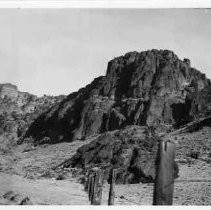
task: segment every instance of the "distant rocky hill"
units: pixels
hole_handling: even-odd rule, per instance
[[[107,72],[105,76],[98,77],[90,84],[76,92],[71,94],[59,103],[48,110],[35,120],[31,125],[27,132],[25,137],[33,137],[35,144],[50,143],[55,143],[65,141],[72,141],[76,139],[81,139],[105,132],[123,128],[129,125],[148,126],[154,127],[157,132],[168,132],[204,115],[211,113],[211,82],[205,75],[191,66],[189,59],[180,60],[172,51],[166,50],[150,50],[139,53],[137,52],[131,52],[119,57],[115,58],[108,63]]]
[[[0,135],[4,134],[8,134],[13,136],[17,141],[19,136],[20,137],[25,135],[25,132],[31,123],[42,113],[51,107],[52,105],[57,103],[64,99],[64,96],[52,97],[54,96],[48,96],[38,97],[29,93],[25,92],[20,92],[16,86],[8,83],[4,84],[0,84]]]

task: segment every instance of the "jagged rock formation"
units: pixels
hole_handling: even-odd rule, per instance
[[[118,172],[116,178],[116,183],[128,183],[151,182],[155,179],[155,165],[157,150],[157,145],[159,138],[155,133],[153,129],[146,126],[127,126],[125,129],[108,132],[101,135],[94,140],[89,144],[85,145],[78,149],[76,154],[70,159],[60,165],[64,168],[72,167],[81,168],[87,171],[91,168],[96,167],[102,167],[105,171],[105,179],[109,179],[109,172],[112,167],[118,168]],[[178,169],[175,163],[175,178],[178,174]]]
[[[96,167],[102,167],[105,171],[105,179],[109,179],[109,172],[112,167],[118,168],[118,172],[116,178],[116,183],[130,183],[149,182],[153,182],[155,178],[155,167],[158,144],[159,138],[154,131],[154,129],[146,126],[127,126],[126,128],[109,132],[106,132],[98,137],[90,143],[85,145],[78,149],[76,154],[70,159],[61,164],[59,167],[67,168],[71,167],[75,168],[81,168],[87,171],[91,168]],[[178,168],[175,162],[175,177],[179,176],[178,175]]]
[[[154,167],[157,147],[156,147],[158,139],[157,139],[152,130],[148,129],[147,126],[143,127],[135,126],[129,126],[122,130],[118,130],[111,132],[107,132],[101,135],[89,144],[85,145],[78,149],[76,155],[72,159],[68,160],[62,164],[62,167],[74,167],[87,169],[87,167],[90,168],[98,166],[104,167],[106,169],[107,179],[109,170],[112,167],[118,168],[119,172],[117,175],[117,183],[130,183],[142,181],[152,181],[154,177]],[[139,176],[135,175],[139,173]]]
[[[65,96],[52,97],[54,96],[48,96],[38,97],[26,92],[19,92],[17,86],[7,83],[5,84],[0,84],[0,135],[7,134],[14,137],[17,141],[17,137],[24,136],[25,132],[29,126],[40,114],[48,109],[54,104],[60,102]]]
[[[191,67],[189,59],[180,60],[173,52],[166,50],[150,50],[139,53],[137,52],[131,52],[109,61],[106,76],[102,76],[95,79],[92,83],[72,94],[40,116],[31,126],[28,130],[25,137],[33,136],[35,144],[46,143],[55,143],[63,141],[72,141],[76,139],[85,139],[86,137],[109,131],[123,128],[129,125],[145,126],[146,125],[155,127],[158,132],[160,131],[164,132],[169,131],[191,121],[197,117],[205,115],[204,105],[207,107],[206,113],[211,113],[211,109],[206,104],[211,102],[211,96],[207,97],[206,91],[210,92],[211,83],[209,79],[197,70]]]

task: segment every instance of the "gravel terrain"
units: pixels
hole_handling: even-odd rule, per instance
[[[1,138],[1,146],[0,150],[1,154],[0,191],[0,204],[19,204],[21,200],[24,196],[28,196],[33,204],[52,205],[52,204],[63,205],[89,205],[88,196],[78,178],[74,176],[74,170],[67,170],[63,175],[62,181],[57,179],[60,174],[56,173],[51,169],[74,154],[79,147],[86,143],[91,141],[92,139],[85,141],[78,141],[71,143],[63,143],[51,145],[45,145],[34,147],[28,144],[18,145],[12,147],[8,147],[9,144],[3,144],[5,139]],[[175,180],[173,205],[211,205],[211,181],[210,142],[211,127],[204,127],[203,129],[192,133],[187,133],[179,134],[176,139],[177,145],[177,151],[176,160],[179,166],[179,178]],[[141,184],[119,185],[114,186],[116,195],[115,201],[115,205],[152,205],[153,184]],[[109,186],[106,182],[103,188],[103,196],[102,205],[107,205]],[[14,196],[9,199],[2,196],[11,191],[21,196]],[[196,158],[191,158],[190,153],[193,149],[199,151],[199,156]],[[195,145],[192,149],[190,142]]]

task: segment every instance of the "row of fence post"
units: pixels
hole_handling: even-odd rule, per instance
[[[174,177],[174,166],[175,150],[175,146],[174,142],[166,141],[160,141],[159,145],[156,163],[156,174],[154,187],[153,198],[153,205],[173,205],[173,199]],[[96,169],[88,172],[87,179],[85,185],[85,189],[88,193],[91,205],[101,205],[103,185],[104,171],[100,169]],[[115,184],[117,169],[112,168],[110,172],[110,185],[108,201],[108,205],[114,205],[115,193]]]
[[[89,173],[88,173],[85,185],[85,189],[88,193],[89,200],[91,203],[91,205],[101,205],[102,198],[102,194],[103,186],[104,171],[100,169],[96,169],[92,171],[89,171]],[[110,176],[111,176],[110,186],[108,202],[108,205],[114,205],[114,200],[115,194],[114,189],[115,181],[116,169],[112,169],[111,172]]]

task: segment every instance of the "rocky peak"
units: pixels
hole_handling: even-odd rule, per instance
[[[4,83],[6,84],[0,84],[0,98],[2,99],[6,97],[11,99],[14,100],[18,97],[18,90],[17,86],[13,85],[9,83]]]
[[[155,91],[159,95],[163,95],[168,92],[177,92],[183,90],[185,86],[191,86],[194,82],[195,84],[193,88],[203,89],[209,82],[209,80],[205,78],[205,76],[190,66],[190,60],[186,58],[182,62],[172,51],[166,50],[150,50],[139,53],[137,52],[132,52],[128,53],[123,56],[118,57],[114,59],[109,62],[106,75],[106,83],[104,89],[103,94],[112,98],[119,99],[130,97],[135,98],[140,98],[147,99],[152,91],[154,95]]]
[[[210,80],[203,74],[194,68],[191,67],[191,63],[189,59],[180,60],[174,52],[167,50],[158,50],[155,49],[141,52],[130,52],[122,56],[115,58],[108,63],[107,71],[106,75],[95,79],[91,84],[70,95],[58,105],[49,110],[40,117],[29,129],[26,136],[33,136],[36,142],[40,143],[44,137],[46,143],[54,143],[62,141],[71,141],[75,139],[81,139],[107,131],[124,128],[125,126],[132,125],[144,126],[146,125],[155,127],[159,131],[167,131],[184,124],[192,120],[203,113],[201,102],[196,95],[201,91],[210,87]]]

